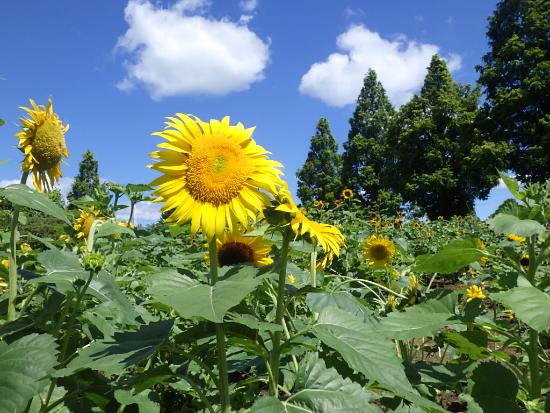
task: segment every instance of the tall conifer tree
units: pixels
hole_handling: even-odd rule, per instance
[[[315,134],[311,137],[310,149],[306,160],[303,166],[297,171],[298,185],[298,196],[303,203],[315,200],[331,201],[339,197],[339,193],[341,190],[340,175],[341,167],[341,156],[337,153],[338,145],[330,130],[329,124],[326,118],[321,118],[318,122]]]
[[[393,176],[394,189],[402,194],[404,200],[420,207],[433,219],[440,215],[446,217],[454,215],[462,215],[473,212],[475,198],[486,198],[490,190],[497,182],[496,169],[504,166],[507,149],[506,143],[496,143],[486,139],[475,129],[480,93],[478,89],[474,89],[454,82],[444,60],[435,55],[431,61],[421,92],[400,108],[399,112],[392,122],[388,137],[388,144],[394,151],[396,158]]]
[[[380,191],[388,188],[388,184],[385,179],[387,175],[386,171],[390,158],[388,153],[389,149],[385,142],[385,135],[390,120],[395,113],[394,109],[382,85],[377,79],[375,71],[370,69],[364,79],[363,86],[357,100],[357,105],[350,121],[350,129],[347,141],[344,146],[342,173],[342,184],[351,189],[364,201],[371,203],[376,202],[380,195]]]
[[[489,133],[502,141],[510,142],[513,148],[511,159],[511,167],[522,182],[532,182],[543,181],[550,178],[550,6],[549,0],[504,0],[499,2],[493,15],[489,18],[488,35],[490,50],[483,58],[483,65],[476,68],[480,73],[479,81],[488,96],[484,109]]]
[[[82,160],[79,165],[79,172],[74,181],[70,192],[68,195],[68,200],[77,200],[84,196],[89,196],[97,200],[105,195],[106,191],[104,187],[100,182],[98,170],[98,161],[94,158],[93,153],[89,150],[85,150]]]

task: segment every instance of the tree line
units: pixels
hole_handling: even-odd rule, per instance
[[[305,164],[297,172],[299,197],[305,204],[316,200],[331,201],[338,199],[343,188],[351,188],[362,203],[382,212],[391,213],[405,205],[429,217],[463,215],[473,212],[475,199],[486,199],[490,191],[498,182],[497,169],[509,170],[523,183],[539,182],[550,178],[550,39],[550,0],[502,0],[488,22],[489,52],[482,57],[482,64],[476,67],[479,77],[477,86],[464,85],[454,81],[444,60],[437,55],[433,56],[420,91],[398,109],[393,107],[374,70],[369,70],[364,79],[354,112],[349,121],[350,127],[343,154],[338,153],[338,146],[326,118],[319,119]]]

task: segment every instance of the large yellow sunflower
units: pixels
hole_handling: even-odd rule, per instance
[[[100,212],[92,207],[89,211],[79,210],[80,215],[76,218],[75,223],[73,227],[77,231],[77,238],[87,239],[89,235],[92,226],[95,220],[105,220],[106,218],[101,216]]]
[[[371,267],[376,268],[385,268],[387,265],[393,258],[395,254],[395,247],[392,241],[387,239],[382,236],[373,235],[364,241],[363,246],[363,256]]]
[[[62,175],[60,164],[63,157],[69,157],[65,142],[65,134],[69,128],[69,125],[64,126],[58,116],[53,110],[52,101],[50,97],[47,106],[37,104],[30,98],[32,108],[20,107],[28,113],[29,118],[20,118],[22,125],[22,130],[15,135],[19,138],[19,148],[26,154],[21,167],[24,172],[32,172],[33,183],[37,191],[49,191]]]
[[[243,263],[252,263],[258,267],[271,264],[273,261],[269,254],[271,251],[271,246],[267,244],[266,240],[260,236],[255,236],[237,235],[229,233],[225,233],[221,239],[217,239],[217,250],[219,267],[235,265]]]
[[[215,120],[204,122],[193,116],[179,113],[174,117],[169,117],[164,131],[153,133],[168,141],[156,145],[163,150],[152,152],[151,156],[159,161],[150,167],[164,174],[150,184],[158,188],[152,193],[158,196],[156,202],[163,202],[162,211],[170,211],[169,221],[181,224],[190,221],[192,235],[201,229],[209,239],[222,236],[227,228],[234,233],[238,232],[240,223],[245,229],[249,227],[251,221],[256,221],[264,206],[270,203],[268,193],[275,194],[277,185],[281,184],[279,168],[281,164],[267,157],[268,152],[251,138],[254,128],[245,129],[241,123],[232,126],[228,117],[224,117],[221,121]]]

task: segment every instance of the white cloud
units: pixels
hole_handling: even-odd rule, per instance
[[[59,182],[54,187],[54,189],[58,189],[61,193],[65,200],[68,193],[69,193],[73,183],[74,179],[73,177],[61,177]],[[14,184],[20,184],[20,179],[13,178],[15,179],[4,179],[0,180],[0,188],[3,187]],[[27,178],[27,186],[34,189],[32,182],[32,177]]]
[[[117,48],[127,51],[131,58],[125,62],[126,77],[119,82],[117,87],[122,90],[129,90],[138,85],[144,85],[155,99],[169,96],[195,94],[222,95],[235,91],[247,90],[253,83],[264,79],[264,70],[269,61],[269,45],[260,38],[246,26],[246,18],[240,23],[224,19],[218,20],[196,14],[191,16],[190,12],[200,13],[210,2],[203,0],[181,0],[169,9],[157,7],[146,0],[130,0],[125,10],[125,18],[129,25],[127,32],[118,39]]]
[[[256,0],[241,0],[239,3],[239,7],[244,11],[249,13],[253,11],[257,8],[258,4],[258,1]]]
[[[362,87],[363,79],[369,68],[375,70],[389,97],[395,105],[400,105],[407,101],[422,85],[426,73],[426,69],[433,55],[439,52],[439,47],[433,44],[419,43],[409,39],[404,35],[400,35],[392,40],[384,39],[376,32],[371,31],[362,25],[353,25],[346,31],[337,37],[337,46],[343,52],[330,54],[325,61],[314,63],[302,77],[299,87],[301,93],[318,98],[330,105],[340,107],[354,103]],[[456,54],[451,54],[448,60],[450,70],[457,70],[461,64],[460,56]]]
[[[133,219],[134,223],[139,224],[145,224],[155,222],[159,219],[161,215],[160,211],[161,205],[160,203],[155,203],[146,201],[136,204],[134,211]],[[126,221],[129,217],[130,211],[129,207],[122,210],[118,211],[116,215],[118,219]]]

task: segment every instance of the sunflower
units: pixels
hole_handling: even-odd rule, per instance
[[[246,230],[251,222],[256,220],[270,200],[268,193],[275,194],[280,183],[281,164],[267,157],[268,152],[251,138],[254,128],[245,129],[241,123],[231,126],[229,117],[224,117],[221,121],[215,120],[204,122],[195,116],[178,113],[175,117],[169,117],[164,130],[153,134],[159,136],[167,141],[156,145],[163,150],[153,152],[149,155],[159,161],[150,167],[164,174],[150,184],[158,188],[152,193],[157,196],[156,202],[163,202],[162,211],[170,214],[167,220],[179,224],[191,221],[191,232],[194,236],[200,228],[209,240],[215,237],[222,237],[227,227],[231,233],[239,232],[239,222]]]
[[[8,285],[3,278],[0,277],[0,295],[2,295],[7,287],[8,287]]]
[[[373,235],[363,242],[363,256],[371,267],[376,268],[385,268],[387,265],[393,258],[395,254],[395,247],[392,241],[387,239],[382,236]]]
[[[476,246],[478,250],[484,251],[486,247],[486,246],[483,241],[482,241],[478,239],[476,241]],[[482,255],[477,260],[479,264],[483,266],[484,265],[487,263],[488,259],[489,258],[483,255]]]
[[[28,254],[32,252],[32,247],[27,242],[23,242],[20,246],[20,249],[23,254]]]
[[[297,278],[296,276],[292,274],[288,274],[287,277],[288,281],[293,284],[297,282]]]
[[[314,200],[313,202],[313,206],[317,208],[323,206],[323,202],[318,200]]]
[[[87,239],[89,235],[92,226],[95,220],[106,220],[101,215],[99,211],[93,208],[88,211],[86,211],[79,209],[80,216],[76,218],[76,222],[73,227],[77,231],[77,238],[82,238]]]
[[[508,241],[517,242],[521,244],[525,243],[526,242],[526,238],[518,235],[516,234],[507,234],[506,237]]]
[[[338,199],[334,201],[335,206],[338,207],[343,205],[343,201],[339,199]]]
[[[469,302],[475,299],[482,299],[486,298],[486,295],[485,295],[480,287],[476,285],[472,285],[471,287],[466,290],[467,294],[467,298],[466,302]]]
[[[0,264],[7,269],[9,268],[9,261],[8,259],[4,259],[0,261]]]
[[[247,236],[231,234],[226,232],[221,239],[217,239],[217,251],[219,267],[237,265],[243,263],[252,263],[258,267],[271,264],[274,261],[268,256],[271,251],[271,246],[268,245],[263,237],[257,236]]]
[[[342,197],[346,199],[350,199],[353,198],[353,194],[354,195],[352,190],[348,188],[347,188],[343,190],[341,194],[342,194]]]
[[[521,257],[521,258],[519,262],[523,269],[528,269],[529,267],[529,255],[525,254]]]
[[[62,157],[69,157],[65,142],[65,134],[69,128],[68,124],[64,126],[58,116],[53,110],[52,101],[50,97],[47,106],[37,104],[30,98],[32,108],[20,107],[28,113],[29,118],[20,118],[22,125],[22,130],[15,135],[19,138],[18,147],[24,152],[25,156],[21,167],[24,172],[32,172],[33,183],[37,191],[41,192],[44,190],[49,191],[62,175],[60,164]]]

